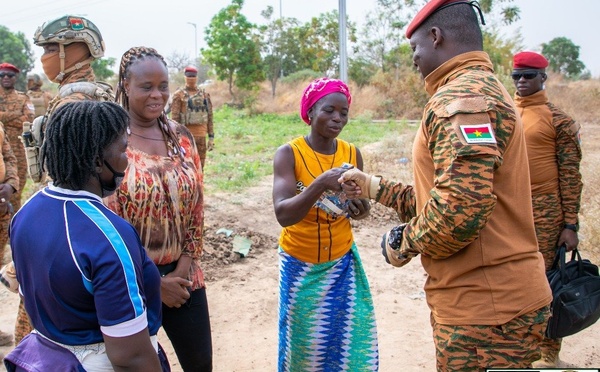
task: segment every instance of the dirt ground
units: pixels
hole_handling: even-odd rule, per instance
[[[247,371],[276,371],[277,349],[278,276],[277,239],[280,228],[274,216],[271,199],[272,177],[266,177],[260,184],[241,193],[223,194],[208,193],[206,199],[206,235],[204,265],[207,278],[207,293],[210,309],[214,354],[214,372]],[[371,285],[378,325],[381,371],[435,371],[434,353],[428,309],[422,288],[425,280],[425,273],[417,259],[402,268],[394,268],[386,264],[381,255],[379,245],[381,235],[397,223],[394,214],[382,207],[375,205],[369,218],[354,223],[354,235]],[[564,339],[561,355],[565,367],[600,367],[600,344],[597,336],[600,332],[599,322],[578,334]],[[375,160],[365,164],[365,169],[375,170],[381,167],[377,163],[395,164],[393,170],[389,168],[381,173],[400,179],[407,179],[410,167],[391,159],[377,158],[376,154],[394,153],[398,159],[406,155],[398,154],[397,145],[385,142],[362,148],[363,157]],[[2,288],[0,292],[0,329],[8,331],[13,329],[18,300],[17,296]],[[247,257],[243,258],[232,252],[237,235],[237,241],[251,241],[251,249]],[[168,340],[162,330],[158,337],[169,354],[174,371],[181,371]],[[0,353],[8,353],[11,347],[0,348]]]

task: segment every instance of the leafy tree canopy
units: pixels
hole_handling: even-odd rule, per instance
[[[16,86],[17,89],[24,91],[26,87],[26,74],[33,69],[34,63],[33,53],[31,50],[31,46],[22,32],[12,33],[7,27],[0,25],[0,63],[5,62],[11,63],[21,70]]]
[[[542,54],[549,60],[549,69],[554,72],[557,72],[571,78],[577,78],[585,69],[584,63],[579,60],[579,51],[580,47],[576,45],[569,39],[565,37],[558,37],[551,40],[550,42],[542,44]]]

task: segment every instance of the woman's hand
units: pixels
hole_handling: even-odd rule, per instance
[[[370,213],[370,204],[368,199],[350,199],[348,206],[348,212],[351,218],[356,220],[360,220],[366,218]]]
[[[171,273],[161,278],[161,297],[162,301],[166,306],[178,308],[186,302],[190,297],[189,289],[193,283],[186,279],[173,275]]]

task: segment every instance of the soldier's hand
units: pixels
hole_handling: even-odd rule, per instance
[[[360,187],[362,194],[368,198],[375,199],[378,190],[381,177],[374,176],[366,173],[356,168],[352,168],[345,172],[339,179],[339,183],[345,183],[349,181],[353,181],[356,185]]]
[[[212,151],[214,148],[214,139],[210,138],[208,141],[207,145],[207,149],[208,151]]]

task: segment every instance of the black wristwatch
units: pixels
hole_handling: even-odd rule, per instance
[[[564,225],[564,229],[568,229],[574,231],[574,232],[578,232],[579,226],[579,224],[577,223],[575,224],[566,224]]]
[[[403,231],[406,226],[406,224],[402,224],[393,228],[392,228],[388,234],[388,243],[391,248],[396,251],[400,249],[402,238]]]

